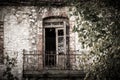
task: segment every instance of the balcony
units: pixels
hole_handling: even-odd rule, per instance
[[[85,75],[83,71],[83,69],[82,71],[79,67],[80,63],[79,65],[80,60],[79,60],[81,56],[81,54],[76,54],[73,52],[69,52],[69,54],[54,54],[57,52],[51,52],[53,51],[49,52],[35,51],[30,51],[32,52],[26,52],[24,53],[23,62],[23,76],[26,77],[64,77],[62,78],[71,77],[76,77],[83,78]],[[46,54],[43,54],[44,53]]]

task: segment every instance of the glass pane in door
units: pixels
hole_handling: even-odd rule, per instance
[[[62,29],[57,29],[57,48],[58,54],[64,54],[64,30]]]
[[[58,36],[58,52],[59,54],[63,54],[64,52],[64,37],[62,36]]]

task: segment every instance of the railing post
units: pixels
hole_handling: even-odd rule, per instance
[[[46,51],[43,51],[43,70],[45,67],[45,57]]]
[[[24,48],[23,50],[23,74],[24,72],[24,68],[25,64],[24,66],[25,62],[25,55],[24,55],[26,51],[25,50]]]

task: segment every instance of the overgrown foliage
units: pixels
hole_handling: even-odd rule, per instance
[[[20,80],[15,76],[14,75],[12,72],[13,68],[15,68],[17,61],[16,63],[16,58],[10,58],[9,55],[7,55],[4,57],[5,61],[6,68],[3,74],[3,76],[4,80]]]
[[[92,66],[88,72],[86,76],[85,80],[119,80],[120,78],[120,18],[119,1],[107,0],[76,0],[72,3],[76,8],[76,9],[72,15],[76,16],[76,21],[77,25],[75,25],[74,30],[74,31],[79,33],[79,37],[80,43],[81,41],[83,45],[86,45],[82,47],[90,47],[91,50],[90,55],[92,55],[96,57],[93,62],[95,63],[90,66]],[[91,57],[93,56],[89,56]]]

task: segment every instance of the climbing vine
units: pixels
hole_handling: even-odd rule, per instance
[[[17,62],[16,57],[12,58],[11,59],[7,53],[4,58],[5,62],[6,69],[4,71],[3,76],[3,80],[19,80],[17,76],[14,75],[12,71],[13,71],[13,70],[16,66]]]
[[[120,67],[120,45],[120,25],[120,13],[119,6],[115,0],[115,2],[111,0],[90,0],[91,1],[83,0],[74,0],[76,1],[72,3],[70,3],[74,5],[76,9],[74,9],[70,8],[70,12],[72,10],[73,14],[70,14],[76,16],[76,24],[73,31],[78,32],[79,36],[79,41],[83,44],[83,48],[85,47],[89,47],[91,50],[89,55],[88,58],[87,56],[88,60],[93,57],[94,57],[93,62],[93,64],[91,64],[91,67],[88,72],[85,78],[85,80],[111,80],[115,79],[116,80],[120,79]]]

